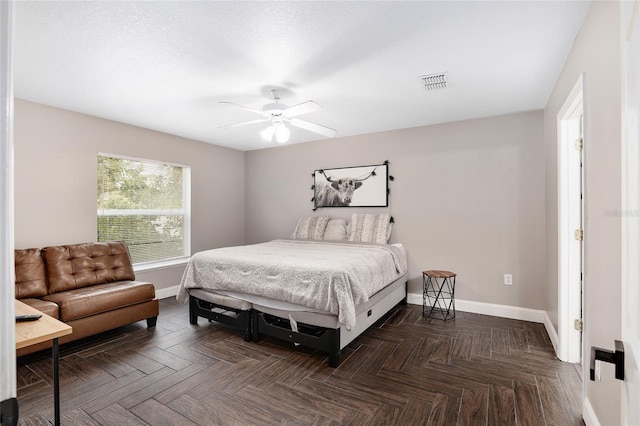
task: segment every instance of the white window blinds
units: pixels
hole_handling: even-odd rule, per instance
[[[98,154],[98,180],[97,219],[98,241],[125,241],[129,247],[133,264],[139,264],[164,261],[189,256],[189,167],[151,161]]]

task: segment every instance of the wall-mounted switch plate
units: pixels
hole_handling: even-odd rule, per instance
[[[504,274],[504,285],[512,285],[513,283],[512,278],[512,274]]]

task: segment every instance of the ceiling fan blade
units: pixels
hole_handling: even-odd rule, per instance
[[[256,113],[260,115],[267,116],[264,111],[236,103],[225,101],[221,101],[218,103],[224,104],[228,104],[236,106],[252,112]]]
[[[304,120],[296,119],[290,119],[290,125],[300,128],[319,134],[329,137],[333,137],[336,135],[337,131],[334,129],[324,126],[309,122]]]
[[[230,128],[243,126],[256,123],[266,122],[270,120],[269,118],[264,118],[260,119],[255,120],[238,123],[227,125],[216,127],[219,129],[225,129]]]
[[[322,108],[319,104],[314,101],[310,100],[297,105],[292,106],[285,109],[283,113],[286,117],[290,118],[298,116],[304,114],[320,110]]]

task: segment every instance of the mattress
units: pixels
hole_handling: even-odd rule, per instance
[[[177,299],[187,300],[188,294],[206,296],[199,291],[211,291],[213,298],[228,298],[226,303],[239,300],[268,309],[293,312],[323,313],[337,316],[339,322],[349,330],[356,324],[356,306],[364,304],[384,287],[406,274],[406,253],[401,244],[392,245],[362,244],[289,240],[278,240],[257,245],[211,250],[194,255],[185,271]],[[218,300],[212,303],[225,305]]]

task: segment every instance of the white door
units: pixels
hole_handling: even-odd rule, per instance
[[[625,378],[623,384],[623,394],[621,419],[625,425],[640,425],[640,316],[637,311],[640,304],[640,163],[640,65],[640,22],[639,1],[621,2],[621,28],[623,81],[622,106],[622,308],[621,316],[622,338],[625,349]]]
[[[14,314],[14,282],[13,273],[14,269],[13,250],[13,146],[12,135],[13,105],[11,51],[12,20],[13,16],[12,2],[0,1],[0,331],[0,390],[1,416],[5,419],[15,415],[17,406],[16,393],[15,321]]]

